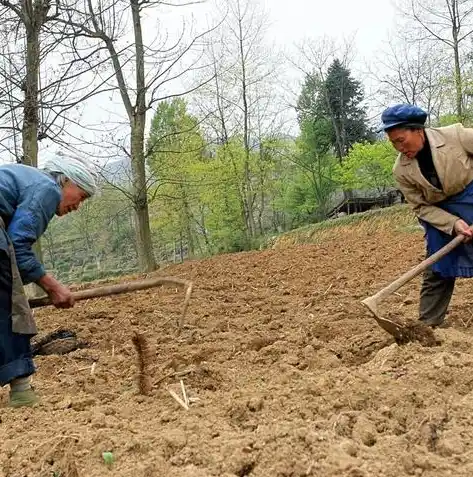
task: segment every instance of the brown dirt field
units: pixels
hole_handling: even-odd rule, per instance
[[[70,312],[44,308],[35,313],[43,334],[63,326],[73,330],[90,345],[67,355],[38,357],[34,383],[43,400],[39,408],[22,410],[0,409],[0,477],[60,477],[147,476],[192,477],[220,476],[287,477],[311,476],[336,477],[473,476],[473,419],[472,286],[466,281],[459,282],[449,316],[450,328],[434,331],[441,345],[429,348],[413,342],[400,347],[379,327],[358,302],[373,293],[423,258],[422,235],[392,231],[378,232],[339,227],[326,236],[331,239],[317,245],[301,245],[257,252],[228,255],[167,268],[159,273],[194,280],[195,288],[183,333],[177,338],[175,325],[183,296],[179,290],[163,288],[80,303]],[[415,320],[420,280],[413,281],[383,307],[386,316]],[[137,358],[132,341],[135,331],[145,335],[149,348],[149,378],[152,389],[149,396],[138,395]],[[175,371],[185,371],[182,378],[192,402],[187,412],[168,393],[168,387],[180,393],[178,377],[163,377]],[[109,470],[101,456],[104,451],[113,452],[114,462]],[[6,404],[7,390],[2,390],[1,401]]]

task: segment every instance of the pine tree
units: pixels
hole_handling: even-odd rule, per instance
[[[362,107],[363,95],[361,84],[351,76],[350,70],[343,66],[339,60],[335,59],[328,69],[326,76],[322,79],[320,75],[314,74],[307,75],[297,106],[299,121],[302,129],[304,122],[308,121],[314,124],[322,121],[331,125],[327,128],[328,140],[335,154],[341,163],[343,159],[348,153],[353,144],[367,139],[371,139],[372,133],[367,126],[366,113]]]

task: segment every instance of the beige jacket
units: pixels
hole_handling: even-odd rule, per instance
[[[446,127],[425,129],[431,148],[433,162],[442,185],[443,191],[436,188],[425,179],[421,173],[417,159],[410,159],[402,154],[399,155],[393,169],[396,182],[416,216],[448,234],[452,234],[455,222],[459,218],[435,206],[434,204],[463,191],[468,184],[473,181],[473,129],[463,127],[460,123]]]

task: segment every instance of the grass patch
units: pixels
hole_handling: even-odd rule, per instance
[[[304,243],[319,243],[324,241],[330,236],[338,231],[349,228],[351,235],[356,234],[371,235],[381,231],[389,230],[404,233],[423,233],[416,218],[410,209],[405,205],[397,205],[395,206],[372,210],[361,213],[349,215],[335,219],[328,220],[314,224],[307,225],[268,239],[262,248],[277,248]]]

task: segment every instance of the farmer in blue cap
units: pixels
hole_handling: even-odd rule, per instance
[[[31,376],[35,371],[30,344],[30,340],[38,331],[23,288],[23,284],[35,282],[49,295],[53,304],[60,308],[68,308],[74,305],[73,295],[69,289],[47,273],[32,251],[32,246],[44,232],[54,215],[62,216],[79,208],[81,202],[96,193],[96,182],[89,166],[76,158],[59,155],[46,162],[43,170],[16,164],[0,166],[0,386],[10,384],[10,398],[9,405],[13,407],[32,406],[39,400],[31,387]]]
[[[396,150],[400,152],[393,169],[396,182],[426,231],[427,254],[430,256],[450,241],[454,235],[463,234],[466,242],[431,267],[424,275],[420,298],[420,320],[433,327],[442,325],[453,293],[456,277],[473,277],[473,246],[470,242],[473,233],[468,224],[473,224],[473,129],[465,128],[460,124],[437,128],[425,127],[427,113],[417,106],[408,104],[398,104],[385,110],[382,115],[382,125],[379,131],[385,131]]]

